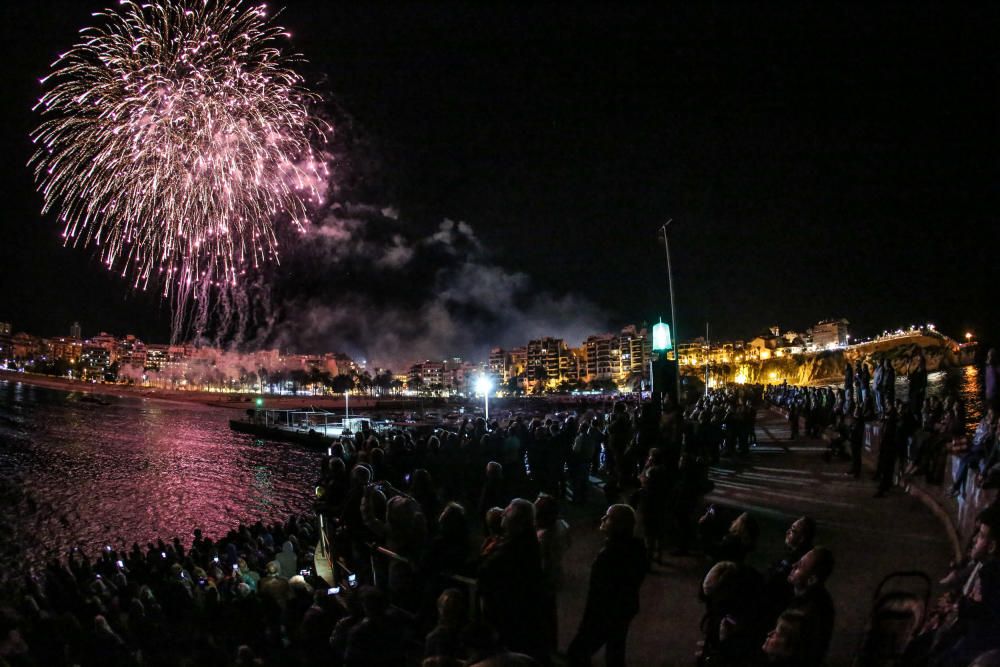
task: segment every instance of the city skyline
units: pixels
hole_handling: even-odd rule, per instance
[[[777,326],[736,339],[707,339],[703,336],[678,341],[668,340],[666,352],[655,355],[650,327],[630,323],[613,332],[594,332],[578,343],[551,336],[528,340],[513,348],[491,346],[488,354],[471,358],[454,355],[424,359],[413,358],[388,364],[353,358],[341,351],[264,349],[246,350],[220,348],[202,343],[147,343],[130,334],[118,336],[104,332],[83,338],[79,322],[71,323],[69,336],[44,337],[13,329],[9,323],[0,321],[0,365],[49,374],[121,382],[226,385],[264,382],[264,378],[304,372],[313,382],[331,384],[333,377],[372,378],[386,384],[385,377],[405,387],[437,387],[469,393],[476,377],[491,375],[494,383],[510,391],[564,391],[585,386],[631,388],[648,381],[650,365],[658,357],[678,361],[682,368],[724,367],[745,378],[745,364],[760,365],[771,359],[855,348],[863,351],[867,345],[885,342],[900,344],[930,337],[957,352],[966,346],[973,355],[978,341],[971,332],[951,338],[929,323],[885,331],[874,337],[851,336],[848,319],[824,320],[798,332]]]
[[[941,7],[866,8],[863,12],[758,7],[581,9],[537,8],[527,23],[517,8],[365,7],[297,0],[286,3],[282,18],[307,61],[302,72],[328,99],[331,115],[345,122],[338,147],[339,191],[319,222],[323,237],[290,249],[268,295],[278,329],[260,324],[249,333],[265,343],[341,346],[362,357],[378,346],[405,347],[391,324],[424,350],[468,352],[481,332],[502,329],[513,338],[521,327],[543,320],[535,334],[561,326],[563,336],[631,318],[653,321],[670,310],[658,226],[670,217],[681,338],[711,322],[721,336],[768,326],[783,313],[802,323],[850,311],[857,330],[876,332],[883,322],[937,322],[950,331],[972,330],[987,338],[997,331],[980,271],[990,261],[982,237],[991,213],[991,124],[997,110],[984,57],[995,8],[979,7],[960,15]],[[5,47],[20,66],[3,72],[9,96],[3,133],[8,204],[0,253],[0,312],[31,329],[52,329],[84,309],[116,331],[131,328],[144,338],[166,337],[170,305],[103,270],[91,254],[60,246],[58,222],[40,214],[41,203],[26,167],[33,106],[51,61],[105,3],[52,1],[9,7]],[[450,243],[442,242],[446,220],[454,220]],[[262,301],[256,284],[245,295],[252,302]]]

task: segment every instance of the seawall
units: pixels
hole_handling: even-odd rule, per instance
[[[714,377],[723,379],[728,383],[749,383],[774,384],[786,381],[790,384],[805,385],[842,384],[844,367],[849,361],[852,365],[859,359],[868,362],[880,362],[884,359],[889,359],[898,376],[905,376],[911,368],[918,351],[924,355],[929,373],[968,364],[971,355],[964,349],[945,339],[926,335],[915,335],[866,343],[839,349],[773,357],[764,360],[739,363],[713,365],[709,371]],[[683,373],[702,377],[704,367],[685,366]]]

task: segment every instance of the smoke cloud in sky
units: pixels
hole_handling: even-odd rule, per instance
[[[342,351],[373,364],[400,370],[417,361],[455,356],[476,360],[485,358],[491,346],[512,347],[549,334],[576,345],[589,335],[607,329],[607,318],[591,301],[574,294],[555,294],[534,283],[528,275],[498,265],[468,223],[445,220],[428,233],[419,234],[406,224],[395,209],[363,205],[336,204],[293,245],[285,244],[281,266],[258,296],[257,336],[251,344],[304,352]]]

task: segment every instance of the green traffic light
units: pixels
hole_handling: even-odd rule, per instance
[[[255,402],[257,407],[259,408],[263,406],[264,401],[262,397],[257,397]]]

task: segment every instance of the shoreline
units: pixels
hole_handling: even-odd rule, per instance
[[[4,370],[0,370],[0,381],[7,381],[59,391],[85,393],[100,396],[111,396],[121,398],[133,398],[201,405],[209,407],[243,411],[253,407],[256,394],[237,393],[229,394],[213,392],[176,390],[113,384],[94,383],[68,378]],[[337,411],[344,408],[343,397],[307,396],[285,396],[263,395],[268,409],[293,409],[309,406]],[[364,409],[374,407],[375,400],[351,396],[351,408]]]

